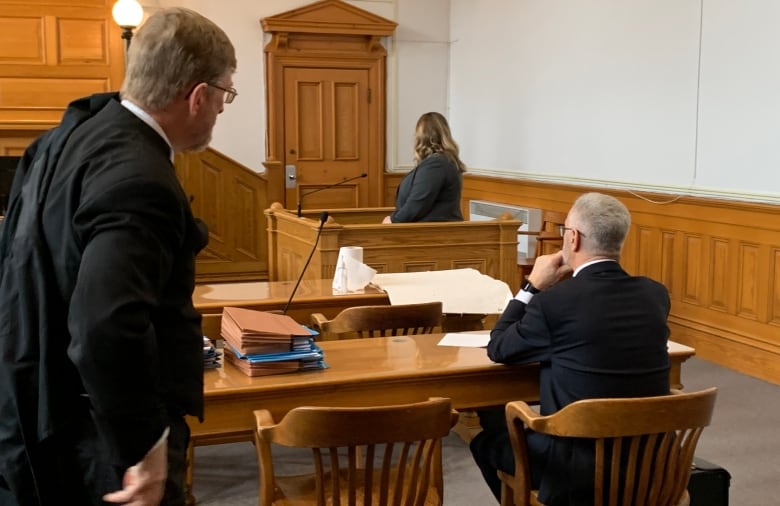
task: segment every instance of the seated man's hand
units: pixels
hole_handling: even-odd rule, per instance
[[[563,262],[563,253],[560,251],[552,254],[543,255],[536,258],[531,274],[527,278],[537,289],[542,290],[555,284],[561,280],[570,276],[573,272],[572,268]]]
[[[391,218],[389,215],[383,218],[382,224],[388,224],[392,223]]]

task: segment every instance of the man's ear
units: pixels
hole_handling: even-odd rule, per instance
[[[196,114],[203,104],[206,99],[208,84],[204,82],[201,82],[196,85],[192,90],[189,95],[188,102],[189,111],[191,115]]]
[[[571,243],[571,251],[579,251],[581,248],[581,239],[582,241],[581,235],[577,229],[573,229],[569,235]]]

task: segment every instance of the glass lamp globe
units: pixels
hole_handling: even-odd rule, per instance
[[[112,9],[112,17],[119,26],[125,28],[136,28],[142,21],[144,12],[142,7],[137,0],[118,0],[114,5]]]

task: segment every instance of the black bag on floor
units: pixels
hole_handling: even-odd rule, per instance
[[[728,506],[729,500],[730,474],[724,468],[694,456],[693,467],[688,486],[688,490],[690,497],[690,506]]]

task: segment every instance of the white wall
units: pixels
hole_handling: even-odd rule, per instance
[[[397,0],[397,20],[399,24],[396,30],[388,60],[388,101],[389,131],[387,148],[389,170],[398,169],[407,170],[413,166],[413,152],[414,130],[419,116],[426,112],[435,111],[447,115],[450,41],[449,43],[449,0]]]
[[[698,151],[700,184],[710,188],[735,188],[780,194],[780,30],[780,2],[773,0],[706,0],[704,6],[702,54],[702,77]]]
[[[776,55],[780,53],[780,38],[776,29],[780,21],[780,2],[765,0],[484,0],[477,11],[471,0],[451,0],[450,120],[461,144],[464,160],[477,172],[607,186],[780,202],[780,70]]]
[[[404,170],[411,166],[413,126],[421,113],[432,110],[447,114],[466,165],[475,173],[613,187],[780,203],[780,65],[776,64],[780,48],[780,2],[773,0],[491,0],[437,0],[354,0],[349,3],[399,23],[395,36],[384,41],[388,51],[387,170]],[[217,122],[212,147],[257,171],[264,170],[266,123],[263,57],[264,36],[259,19],[312,3],[308,0],[230,0],[141,0],[145,7],[184,5],[203,13],[224,28],[237,48],[239,71],[233,78],[240,95]]]

